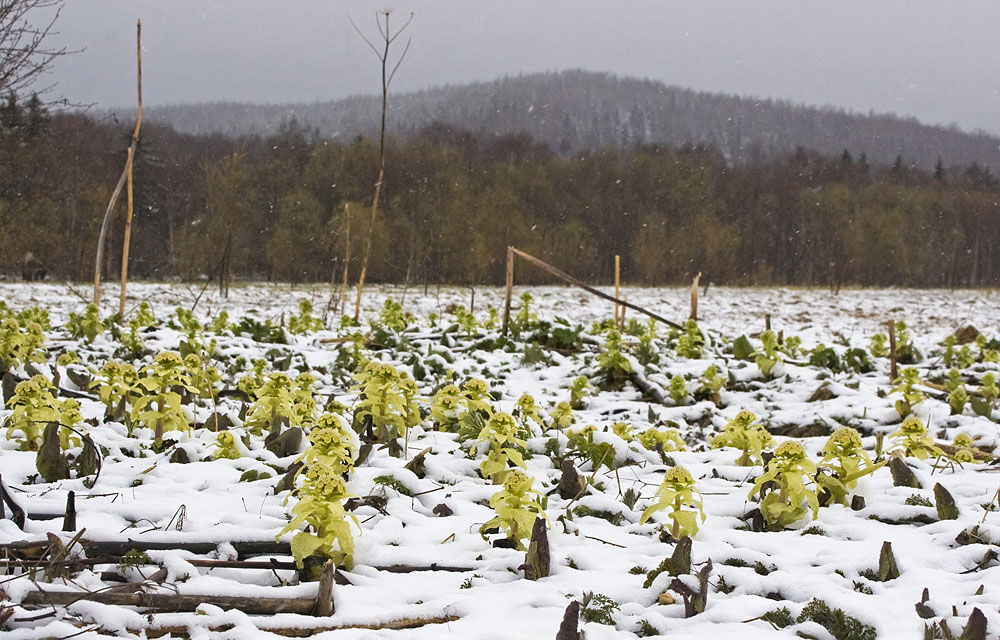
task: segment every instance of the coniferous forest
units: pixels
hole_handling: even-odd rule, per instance
[[[716,284],[802,285],[995,286],[1000,280],[1000,184],[989,168],[976,163],[923,169],[903,156],[887,166],[869,162],[862,153],[848,149],[833,157],[804,149],[733,163],[712,146],[618,146],[560,153],[524,134],[478,134],[438,122],[387,143],[386,175],[369,268],[369,281],[420,283],[502,283],[506,247],[512,244],[585,280],[606,282],[614,254],[621,254],[624,279],[634,284],[656,285],[686,282],[696,273]],[[188,135],[159,124],[144,127],[135,162],[135,203],[130,274],[155,280],[215,277],[225,268],[236,278],[290,281],[326,281],[339,276],[349,247],[353,263],[362,256],[378,166],[378,139],[333,140],[289,120],[270,136]],[[50,114],[39,101],[6,99],[0,117],[0,272],[19,275],[28,264],[44,269],[50,279],[87,280],[91,275],[101,220],[125,156],[131,124],[70,113]],[[117,272],[123,222],[118,213],[109,232],[106,273]],[[525,269],[517,280],[544,282],[544,274]]]

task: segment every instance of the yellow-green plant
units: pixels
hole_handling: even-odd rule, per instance
[[[51,327],[49,310],[38,306],[33,306],[24,309],[17,313],[15,316],[21,326],[26,326],[31,323],[36,323],[41,327],[42,331],[49,331]]]
[[[484,328],[490,331],[494,330],[499,325],[499,313],[497,307],[489,306],[487,310],[487,319],[482,324]]]
[[[387,297],[379,314],[379,323],[385,328],[397,333],[403,332],[413,320],[413,316],[403,311],[401,304]]]
[[[676,344],[675,349],[678,355],[684,358],[695,359],[701,358],[703,354],[704,338],[696,322],[690,319],[683,324],[683,330],[678,332],[676,339]]]
[[[897,361],[903,364],[912,364],[921,361],[921,353],[914,347],[907,325],[902,321],[895,321],[895,328]]]
[[[524,468],[523,452],[527,442],[519,436],[519,428],[513,417],[506,413],[496,413],[491,416],[481,431],[471,451],[475,451],[480,443],[487,443],[489,448],[486,459],[480,464],[480,472],[483,477],[495,484],[501,484],[508,472],[508,465],[512,464],[517,467]]]
[[[822,474],[817,475],[818,483],[829,491],[834,502],[847,505],[847,495],[857,487],[858,479],[873,472],[886,463],[874,464],[863,446],[861,437],[856,429],[849,427],[840,427],[832,434],[822,449],[823,456],[819,464],[827,467],[834,473],[833,477]]]
[[[668,392],[675,405],[680,406],[685,404],[689,396],[684,376],[676,375],[670,379],[669,383]]]
[[[101,334],[105,331],[106,327],[105,323],[100,319],[98,307],[94,303],[89,303],[82,314],[71,312],[68,320],[66,324],[66,328],[70,335],[76,339],[84,339],[87,343],[91,343]]]
[[[456,318],[458,325],[466,335],[467,337],[471,337],[475,334],[476,330],[480,325],[473,313],[469,312],[463,305],[459,305],[454,309],[453,314]]]
[[[533,296],[528,292],[524,292],[520,297],[520,306],[516,315],[511,319],[510,328],[512,335],[516,338],[520,338],[521,333],[532,329],[538,322],[537,316],[532,309]]]
[[[664,452],[681,451],[685,450],[686,444],[676,429],[659,429],[651,427],[640,434],[637,439],[642,446],[650,451],[660,450]]]
[[[126,404],[130,402],[131,396],[136,387],[139,377],[138,372],[133,365],[112,360],[107,360],[102,366],[100,370],[96,372],[90,386],[97,389],[99,399],[105,406],[105,416],[121,419],[125,414]]]
[[[783,357],[778,348],[778,342],[777,335],[771,330],[766,330],[760,334],[761,347],[753,351],[754,360],[758,368],[766,379],[770,379],[775,366],[783,361]]]
[[[485,426],[490,417],[495,413],[492,403],[493,398],[486,382],[480,379],[473,378],[468,380],[462,385],[460,402],[462,406],[458,413],[458,432],[459,440],[463,443],[477,437]]]
[[[799,355],[801,347],[801,339],[797,336],[788,336],[783,338],[783,340],[779,346],[782,353],[791,358],[795,358]]]
[[[498,527],[506,533],[509,540],[513,541],[516,549],[525,550],[524,540],[530,539],[532,528],[537,517],[545,517],[543,498],[540,492],[532,488],[534,478],[518,470],[513,470],[506,476],[502,488],[490,498],[490,505],[497,515],[485,523],[480,528],[480,533],[484,535],[487,530]]]
[[[117,336],[122,348],[116,354],[132,360],[136,359],[147,353],[146,346],[140,335],[141,331],[157,322],[148,302],[143,301],[137,308],[128,324],[129,332]],[[116,327],[112,331],[119,331]]]
[[[975,438],[966,433],[959,433],[954,438],[952,444],[956,449],[949,457],[956,463],[963,464],[975,462],[975,456],[973,452]]]
[[[5,403],[14,412],[4,421],[7,428],[6,437],[13,441],[17,432],[21,433],[19,449],[23,451],[36,451],[41,444],[44,428],[51,423],[60,425],[59,433],[60,445],[64,450],[79,444],[79,440],[73,433],[72,428],[82,421],[78,401],[70,399],[59,401],[53,393],[54,388],[49,380],[43,376],[37,375],[16,385],[13,396]]]
[[[585,376],[577,376],[572,382],[570,386],[570,399],[569,404],[572,409],[581,409],[584,405],[584,400],[591,389],[589,379]]]
[[[402,448],[396,440],[401,437],[405,440],[408,429],[420,423],[421,419],[419,408],[416,402],[417,388],[415,383],[409,375],[391,365],[371,360],[361,373],[355,375],[354,379],[359,383],[357,389],[362,394],[355,412],[355,421],[370,426],[375,441],[389,445],[390,453],[397,455],[402,454]]]
[[[194,353],[191,353],[184,357],[184,362],[191,379],[191,384],[196,387],[200,396],[206,398],[214,398],[216,392],[215,387],[223,379],[217,367],[209,363],[208,359]]]
[[[45,336],[39,323],[31,322],[23,326],[14,318],[8,317],[0,321],[0,374],[29,362],[41,363],[45,361],[45,355],[42,349],[45,341]]]
[[[78,352],[74,350],[68,349],[57,356],[56,362],[57,366],[65,367],[70,365],[82,363]]]
[[[135,387],[136,391],[132,400],[131,419],[134,426],[145,426],[154,430],[154,447],[160,447],[164,433],[169,430],[190,431],[190,425],[182,407],[182,398],[176,389],[184,389],[196,395],[197,390],[192,384],[181,356],[177,352],[163,351],[155,357],[152,364],[144,366],[139,372]]]
[[[265,383],[265,370],[268,364],[266,360],[262,358],[255,358],[251,364],[251,371],[241,376],[236,383],[237,389],[250,398],[254,398],[257,392]]]
[[[319,417],[314,428],[309,432],[308,437],[310,444],[299,459],[308,467],[321,464],[341,473],[347,473],[354,469],[354,463],[359,451],[359,443],[357,434],[351,430],[340,416],[330,412],[326,412]]]
[[[219,311],[209,324],[208,327],[213,333],[221,334],[232,330],[233,326],[229,319],[229,314],[225,309]]]
[[[760,497],[760,511],[769,530],[781,530],[800,519],[811,511],[813,518],[817,517],[819,506],[816,490],[806,487],[806,482],[811,480],[817,472],[817,465],[809,459],[801,443],[792,439],[779,445],[749,494],[749,498]]]
[[[983,375],[979,392],[979,397],[974,396],[970,398],[970,403],[975,413],[978,415],[991,418],[994,408],[995,401],[1000,393],[1000,387],[998,387],[996,375],[992,372],[988,372]]]
[[[567,430],[568,446],[569,451],[590,461],[594,470],[603,465],[610,469],[616,468],[616,454],[614,446],[609,442],[595,441],[594,437],[598,429],[592,425],[587,425],[581,429]]]
[[[211,445],[215,447],[215,452],[212,456],[216,459],[229,459],[236,460],[243,457],[244,452],[238,437],[231,431],[220,431],[216,436],[216,441]]]
[[[921,420],[914,415],[910,415],[903,421],[898,430],[890,434],[890,440],[893,446],[891,450],[897,450],[908,456],[922,460],[943,455],[943,451],[937,446],[929,436],[927,429]]]
[[[969,367],[977,361],[976,357],[973,353],[971,348],[967,343],[957,348],[956,339],[954,335],[949,335],[942,344],[946,347],[942,357],[946,366],[957,366],[964,369]]]
[[[611,428],[612,432],[626,442],[632,442],[635,438],[634,431],[632,426],[624,422],[619,422],[612,423]]]
[[[650,319],[639,336],[639,343],[634,352],[637,360],[643,365],[658,364],[660,361],[660,355],[655,348],[654,341],[656,337],[656,333],[655,320]]]
[[[349,570],[353,565],[354,544],[350,521],[360,528],[356,518],[344,510],[343,501],[351,497],[347,492],[345,480],[338,470],[321,462],[316,462],[299,476],[303,481],[297,492],[298,500],[291,510],[292,519],[277,536],[296,530],[291,542],[291,551],[297,566],[302,568],[307,557],[317,555],[332,559],[335,563]],[[304,531],[298,530],[303,523],[308,528]]]
[[[321,319],[313,315],[313,304],[307,299],[302,299],[299,304],[299,313],[290,315],[288,322],[288,332],[294,334],[301,334],[310,331],[317,331],[323,328],[323,324]]]
[[[754,466],[762,463],[761,453],[774,442],[771,436],[762,425],[756,422],[757,418],[752,412],[744,410],[738,413],[736,417],[729,422],[720,433],[710,440],[710,447],[715,448],[730,446],[741,450],[742,454],[736,461],[739,466]]]
[[[552,420],[552,428],[559,429],[565,429],[571,426],[576,421],[571,404],[565,401],[560,401],[550,412],[550,416]]]
[[[721,375],[717,365],[710,365],[701,376],[700,381],[701,383],[698,389],[698,394],[715,402],[719,401],[719,392],[726,387],[726,379]]]
[[[919,372],[914,367],[908,367],[901,370],[899,378],[894,381],[895,385],[889,393],[899,393],[902,397],[895,402],[894,407],[901,418],[904,418],[912,413],[914,407],[925,399],[924,393],[915,387],[921,383]]]
[[[883,358],[889,355],[888,339],[886,335],[881,333],[877,333],[870,338],[869,351],[873,357],[879,358]]]
[[[545,424],[541,412],[541,408],[536,402],[533,396],[524,393],[517,401],[515,407],[515,416],[518,422],[522,436],[527,437],[532,434],[532,424],[541,429],[545,429]]]
[[[616,329],[612,328],[608,330],[603,352],[598,355],[597,360],[599,374],[604,378],[603,386],[612,389],[621,389],[631,373],[631,364],[622,352],[620,335]]]
[[[669,531],[672,538],[677,541],[686,536],[694,539],[699,528],[699,515],[702,523],[706,520],[701,493],[695,486],[695,481],[689,471],[683,467],[676,466],[667,469],[664,479],[656,493],[656,501],[644,510],[640,518],[640,524],[644,524],[655,513],[665,510],[669,510],[668,516],[672,523]]]
[[[459,416],[465,407],[464,398],[461,390],[453,384],[446,384],[435,392],[432,398],[430,413],[432,419],[439,429],[446,431],[453,431],[458,430]]]
[[[997,376],[992,372],[986,372],[981,381],[980,394],[986,402],[992,404],[1000,394],[1000,386],[997,385]]]
[[[294,380],[285,372],[270,372],[266,377],[263,383],[254,393],[255,399],[247,413],[245,425],[252,433],[259,434],[266,430],[273,434],[279,434],[283,427],[302,427],[311,424],[315,408],[315,399],[312,393],[312,387],[316,377],[306,373],[301,374]]]

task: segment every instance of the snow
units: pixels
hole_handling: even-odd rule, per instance
[[[933,461],[908,459],[923,489],[894,487],[887,467],[861,479],[856,492],[867,504],[860,512],[836,504],[779,532],[749,532],[740,516],[757,506],[746,498],[761,468],[738,467],[734,449],[708,449],[704,441],[745,408],[769,426],[849,423],[864,431],[867,450],[899,424],[884,358],[870,374],[834,373],[790,361],[776,380],[762,380],[756,366],[707,349],[704,359],[687,360],[661,348],[661,363],[643,375],[664,388],[676,374],[698,377],[713,362],[741,385],[722,393],[723,408],[704,401],[678,407],[650,403],[630,384],[620,391],[591,391],[572,429],[596,425],[595,441],[612,444],[619,466],[615,471],[578,462],[579,471],[593,480],[589,493],[572,502],[554,492],[560,474],[543,450],[552,433],[529,439],[527,469],[548,501],[551,576],[531,582],[519,570],[525,552],[492,547],[478,530],[494,514],[488,503],[496,488],[478,476],[478,462],[454,434],[436,431],[429,418],[409,433],[408,456],[430,447],[422,479],[379,448],[350,477],[348,492],[359,497],[384,492],[386,515],[368,506],[357,509],[355,568],[343,573],[352,584],[334,586],[336,613],[328,619],[297,615],[253,616],[204,604],[198,613],[156,614],[155,625],[186,627],[191,638],[274,638],[267,627],[325,628],[422,617],[457,616],[452,622],[405,630],[333,630],[317,632],[319,638],[554,638],[567,603],[594,591],[617,602],[613,625],[582,623],[587,639],[636,638],[642,621],[672,638],[783,638],[800,631],[827,638],[825,629],[809,621],[780,630],[754,618],[784,606],[795,616],[816,596],[876,629],[879,638],[921,637],[924,623],[913,610],[926,586],[931,593],[927,604],[956,631],[976,606],[986,615],[991,633],[1000,632],[1000,591],[996,560],[974,572],[990,544],[957,545],[955,535],[983,521],[979,534],[1000,541],[1000,513],[983,509],[999,488],[993,467],[982,463],[935,469]],[[76,491],[79,524],[88,540],[205,541],[219,544],[212,558],[235,558],[234,541],[271,541],[284,526],[291,501],[271,490],[281,475],[267,465],[285,463],[253,441],[241,460],[210,460],[216,434],[200,430],[170,433],[195,461],[182,465],[135,443],[153,434],[103,420],[103,406],[83,398],[83,415],[103,421],[86,431],[109,451],[97,483],[88,488],[82,479],[28,483],[35,461],[0,429],[0,470],[19,501],[31,512],[61,513],[69,491]],[[716,339],[760,332],[768,313],[775,329],[801,338],[804,350],[822,344],[861,347],[892,318],[905,320],[925,359],[918,367],[923,378],[948,371],[940,361],[940,341],[966,323],[996,338],[1000,295],[996,291],[878,290],[731,289],[711,287],[699,300],[700,326]],[[522,393],[530,393],[546,411],[567,398],[574,377],[596,371],[592,344],[579,354],[550,353],[551,363],[523,364],[521,351],[479,351],[459,332],[450,349],[435,338],[453,320],[448,305],[469,305],[469,288],[382,287],[365,296],[364,318],[374,319],[388,296],[416,316],[419,329],[405,334],[429,375],[420,385],[423,407],[443,378],[430,370],[432,361],[454,372],[455,378],[485,377],[507,412]],[[650,426],[650,416],[678,425],[689,449],[666,455],[692,472],[708,515],[693,542],[693,564],[713,561],[706,612],[686,619],[679,594],[675,605],[656,604],[673,579],[664,572],[644,589],[645,574],[674,551],[659,535],[665,512],[640,525],[639,516],[650,503],[667,467],[659,455],[609,433],[612,422],[625,421],[638,434]],[[40,613],[17,604],[35,587],[26,576],[5,576],[0,588],[16,612],[3,635],[14,639],[69,636],[137,638],[149,620],[136,609],[80,601],[38,621],[18,622]],[[246,596],[273,595],[313,597],[315,584],[293,584],[294,572],[195,567],[186,551],[150,551],[151,560],[169,570],[160,592]],[[321,314],[330,291],[323,286],[235,285],[227,301],[206,289],[195,311],[204,322],[224,307],[233,322],[246,314],[278,323],[309,298]],[[48,364],[64,349],[76,349],[95,368],[115,350],[108,334],[89,345],[77,344],[58,326],[84,305],[66,286],[0,284],[0,295],[13,310],[41,304],[52,312]],[[350,406],[356,394],[334,363],[345,344],[322,341],[347,335],[333,327],[296,337],[280,350],[302,356],[310,368],[325,367],[316,386],[321,405],[330,395]],[[592,335],[590,324],[612,316],[611,304],[575,290],[558,287],[516,287],[515,295],[530,290],[541,319],[566,318]],[[953,417],[946,402],[927,398],[916,410],[939,442],[950,442],[959,431],[981,437],[979,444],[996,445],[998,423],[970,412]],[[163,323],[177,306],[191,308],[200,290],[182,284],[131,284],[129,307],[145,298]],[[668,317],[685,318],[689,289],[624,289],[628,300]],[[59,519],[30,521],[24,531],[0,519],[0,542],[42,538],[49,532],[68,540]],[[934,502],[933,484],[944,484],[959,505],[959,519],[938,521],[935,508],[904,503],[914,494]],[[273,348],[242,337],[219,336],[218,351],[252,361]],[[902,576],[886,583],[860,575],[877,568],[882,541],[890,541]],[[101,573],[115,566],[98,565],[51,589],[102,588]],[[176,349],[183,334],[162,327],[143,336],[151,350]],[[475,314],[484,319],[486,305],[502,308],[503,290],[477,287]],[[390,348],[367,354],[412,372],[411,351]],[[466,571],[389,572],[396,565],[467,567]],[[394,477],[413,497],[375,483],[379,476]],[[807,451],[816,460],[826,437],[803,438]],[[576,508],[621,515],[614,524],[595,515],[573,516]],[[829,400],[807,401],[824,380],[835,396]],[[895,520],[925,515],[933,524],[890,524],[872,519]],[[239,483],[244,470],[271,472],[270,479]],[[219,409],[235,416],[240,404],[222,397]],[[631,509],[621,499],[629,488],[642,496]],[[446,518],[433,513],[439,503],[452,509]],[[999,371],[997,364],[981,364],[974,372]]]

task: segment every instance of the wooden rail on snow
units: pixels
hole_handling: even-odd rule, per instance
[[[545,262],[510,245],[507,251],[506,280],[506,295],[502,329],[502,333],[505,337],[508,333],[513,284],[513,269],[514,257],[518,256],[533,265],[571,285],[578,287],[592,294],[612,302],[621,307],[627,307],[674,328],[683,329],[681,325],[637,305],[608,294],[588,285]]]

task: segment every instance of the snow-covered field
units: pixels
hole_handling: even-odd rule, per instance
[[[231,332],[199,334],[205,346],[213,337],[222,393],[262,357],[272,367],[315,375],[316,416],[330,398],[343,403],[348,423],[358,395],[345,364],[356,360],[350,332],[368,333],[388,297],[415,317],[405,332],[371,332],[362,356],[393,365],[416,378],[423,420],[409,430],[404,458],[378,447],[349,474],[348,494],[385,497],[384,508],[358,507],[353,566],[333,589],[336,613],[325,618],[285,613],[259,617],[206,605],[195,613],[156,613],[80,600],[63,608],[21,606],[32,590],[105,590],[116,564],[94,565],[48,584],[17,569],[0,577],[1,611],[12,611],[0,634],[10,638],[142,636],[161,628],[186,628],[189,638],[271,638],[267,628],[328,628],[436,618],[450,621],[403,630],[351,629],[322,631],[323,638],[555,638],[568,603],[587,598],[587,616],[580,628],[590,640],[659,634],[680,638],[731,637],[920,638],[926,625],[945,621],[957,638],[975,607],[985,615],[989,638],[1000,632],[1000,586],[994,541],[1000,545],[999,478],[989,463],[905,456],[921,488],[896,486],[887,465],[861,478],[850,495],[864,498],[864,507],[830,504],[778,531],[755,531],[741,516],[760,506],[748,497],[763,467],[737,466],[738,448],[709,448],[708,440],[745,409],[774,433],[812,427],[800,441],[816,463],[831,432],[844,425],[858,428],[869,456],[887,458],[900,422],[887,357],[870,357],[873,370],[863,373],[810,365],[810,352],[822,342],[842,359],[850,348],[868,349],[872,334],[885,331],[888,319],[905,321],[922,359],[916,364],[926,397],[912,408],[940,445],[967,433],[984,452],[997,446],[999,412],[965,408],[955,416],[941,387],[949,378],[942,341],[960,327],[972,324],[990,341],[1000,337],[1000,294],[994,291],[841,290],[710,288],[699,300],[699,325],[707,340],[700,357],[682,357],[669,328],[658,324],[645,352],[639,338],[625,335],[623,353],[640,383],[652,385],[657,401],[628,382],[620,389],[601,390],[604,335],[592,325],[612,317],[612,305],[580,290],[556,287],[516,288],[515,297],[530,290],[538,319],[582,327],[580,344],[534,346],[535,326],[501,349],[496,328],[457,329],[454,306],[463,305],[485,324],[488,307],[503,308],[501,288],[380,287],[365,297],[362,328],[343,328],[331,317],[326,328],[288,337],[289,345],[263,344]],[[152,431],[107,418],[97,396],[79,399],[87,433],[105,453],[100,475],[48,483],[37,477],[34,451],[20,451],[21,433],[0,429],[0,475],[28,513],[60,513],[69,491],[76,491],[79,527],[88,541],[218,542],[210,558],[235,560],[234,541],[274,541],[297,498],[273,487],[299,453],[281,457],[266,449],[262,437],[250,437],[240,459],[215,459],[217,434],[205,428],[165,434],[176,443],[156,453]],[[436,389],[473,378],[483,379],[493,393],[492,411],[512,412],[523,393],[535,398],[542,418],[526,439],[525,470],[546,500],[552,573],[539,581],[524,578],[525,551],[494,547],[479,527],[495,515],[488,501],[500,488],[478,474],[487,448],[436,427],[428,412]],[[244,315],[287,325],[305,298],[321,316],[330,290],[325,286],[239,285],[227,300],[194,286],[139,284],[130,286],[129,310],[145,299],[158,321],[141,336],[150,355],[179,348],[185,332],[168,326],[176,307],[192,308],[205,325],[223,309],[234,324]],[[257,597],[314,597],[317,584],[297,581],[294,571],[197,567],[188,551],[149,551],[150,565],[120,571],[133,584],[164,567],[167,573],[143,586],[149,592]],[[667,509],[639,523],[671,464],[690,470],[707,514],[692,543],[693,575],[711,559],[705,610],[687,619],[681,595],[666,571],[644,586],[648,574],[674,552]],[[50,310],[46,363],[15,366],[17,376],[60,374],[60,387],[77,390],[57,357],[72,350],[95,371],[120,347],[107,331],[87,345],[62,329],[71,312],[83,312],[84,301],[65,285],[0,285],[0,297],[14,312],[36,305]],[[801,339],[800,353],[783,354],[768,380],[753,359],[734,358],[732,342],[745,334],[756,349],[768,313],[774,330]],[[794,620],[815,597],[859,622],[833,635],[815,619],[780,627],[760,617],[785,607]],[[689,290],[625,288],[627,300],[678,322],[688,316]],[[240,398],[224,393],[185,406],[189,418],[202,423],[216,410],[233,417],[235,434],[243,435]],[[960,375],[974,400],[986,374],[1000,371],[985,345],[972,343]],[[60,519],[30,521],[23,532],[9,520],[0,520],[0,543],[42,539],[51,532],[69,541]],[[571,426],[552,426],[552,413],[580,375],[591,381]],[[627,434],[676,427],[687,444],[684,451],[651,451]],[[615,460],[596,467],[568,438],[591,424],[593,444],[609,443]],[[589,480],[585,495],[565,500],[556,492],[564,456]],[[705,370],[714,365],[728,385],[714,401],[697,392]],[[940,519],[933,488],[939,482],[959,507],[957,519]],[[880,581],[880,549],[890,541],[900,576]],[[677,403],[668,393],[674,376],[683,376],[688,396]],[[422,474],[403,468],[411,458],[429,447]],[[971,544],[956,543],[956,535],[979,524]],[[928,597],[923,619],[915,607],[927,587]],[[679,580],[697,591],[697,577],[684,574]],[[421,569],[403,573],[387,570],[395,564]],[[170,461],[179,447],[191,462]],[[248,470],[267,478],[247,481]],[[772,450],[789,437],[775,435]],[[107,305],[118,293],[105,289]]]

